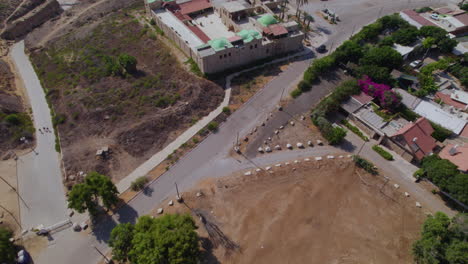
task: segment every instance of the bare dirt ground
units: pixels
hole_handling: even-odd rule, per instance
[[[4,24],[6,20],[17,8],[20,4],[21,4],[22,0],[2,0],[0,3],[0,31],[2,30],[5,24]]]
[[[34,131],[31,120],[26,108],[23,104],[22,98],[15,81],[15,77],[7,60],[0,56],[0,159],[8,159],[13,157],[14,155],[12,151],[26,149],[32,146],[33,143]],[[22,144],[19,139],[24,136],[29,140],[28,144]],[[12,114],[19,119],[16,121],[8,121]]]
[[[280,63],[276,64],[269,65],[256,70],[250,71],[242,74],[232,79],[231,84],[232,91],[231,94],[230,104],[229,106],[233,111],[239,108],[245,102],[249,99],[275,77],[277,76],[289,66],[289,61],[285,61]]]
[[[155,33],[147,27],[142,26],[131,14],[135,8],[119,11],[101,19],[78,27],[70,33],[50,43],[48,48],[33,51],[31,55],[33,62],[56,113],[55,121],[58,126],[66,170],[69,177],[67,186],[81,178],[75,174],[79,172],[97,171],[110,176],[116,181],[125,176],[145,160],[168,144],[193,123],[218,106],[224,95],[223,89],[212,82],[197,77],[185,71]],[[109,62],[124,53],[133,56],[137,59],[137,73],[120,76],[107,73]],[[97,159],[95,155],[97,150],[108,145],[113,153],[103,159]],[[141,7],[137,5],[136,10],[142,11]]]
[[[17,235],[21,230],[20,225],[19,203],[19,199],[16,192],[17,186],[16,161],[12,159],[5,161],[0,161],[0,175],[3,179],[0,179],[0,222],[1,222],[0,226],[4,226],[11,230]]]
[[[382,177],[371,176],[359,169],[355,174],[353,162],[348,159],[303,162],[294,165],[295,172],[290,164],[280,168],[274,167],[274,173],[260,172],[246,177],[242,173],[219,179],[212,179],[201,183],[191,191],[183,194],[186,206],[177,203],[173,206],[168,206],[166,201],[163,205],[165,213],[184,212],[190,211],[203,215],[206,220],[205,225],[197,219],[204,247],[207,248],[204,263],[412,263],[411,244],[418,236],[421,224],[425,217],[422,211],[414,206],[413,198],[404,197],[401,190],[387,184],[380,190],[385,183]],[[197,191],[203,193],[201,197],[196,196]],[[206,230],[210,230],[210,236]]]

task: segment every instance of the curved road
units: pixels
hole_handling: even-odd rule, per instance
[[[41,133],[36,130],[36,150],[18,158],[17,166],[18,184],[20,194],[24,201],[20,203],[20,212],[22,229],[29,229],[41,224],[47,227],[57,224],[62,223],[67,220],[65,194],[62,179],[60,165],[60,158],[55,149],[55,136],[53,132],[47,133]],[[20,75],[24,83],[32,109],[34,125],[36,129],[39,128],[47,127],[53,131],[50,112],[42,86],[27,56],[24,51],[24,42],[22,41],[13,46],[11,56]]]
[[[227,175],[231,172],[252,167],[254,163],[261,166],[285,160],[295,159],[299,156],[322,155],[341,150],[330,147],[311,148],[299,151],[285,151],[248,160],[231,158],[228,154],[231,150],[238,133],[241,138],[263,121],[279,101],[283,90],[293,88],[292,84],[299,80],[310,62],[312,54],[294,62],[283,72],[269,83],[237,111],[233,113],[221,127],[217,133],[211,135],[193,150],[182,158],[174,167],[150,184],[147,191],[138,195],[125,206],[118,210],[117,214],[100,223],[95,229],[96,233],[89,235],[82,233],[76,234],[69,229],[59,233],[54,238],[57,242],[49,246],[36,261],[36,263],[68,263],[73,264],[94,263],[102,258],[94,248],[95,246],[105,253],[108,249],[106,243],[111,229],[119,222],[134,222],[138,216],[146,214],[167,197],[175,195],[174,182],[177,182],[181,191],[188,189],[201,179],[207,177],[215,177]],[[328,44],[334,43],[335,47],[350,36],[354,27],[357,32],[363,25],[370,23],[380,15],[407,8],[409,3],[412,7],[428,5],[429,2],[436,3],[440,1],[397,0],[389,1],[377,0],[371,1],[385,3],[384,8],[377,6],[357,5],[366,0],[352,0],[348,1],[333,1],[333,4],[346,6],[339,15],[343,22],[331,27]],[[408,186],[412,186],[398,161],[388,166],[386,170]],[[307,5],[306,9],[320,9],[324,2]],[[349,141],[354,150],[358,145],[350,134]],[[320,95],[310,101],[311,106],[319,100]],[[380,160],[373,157],[376,162],[380,167]],[[433,199],[428,199],[427,203],[433,203]],[[319,92],[312,89],[311,93]]]

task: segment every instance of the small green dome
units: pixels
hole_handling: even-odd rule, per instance
[[[269,26],[270,25],[278,23],[278,21],[270,14],[266,14],[258,19],[257,21],[265,27]]]

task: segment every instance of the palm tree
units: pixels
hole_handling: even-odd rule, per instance
[[[314,22],[314,18],[308,13],[307,12],[303,12],[303,23],[304,25],[307,19],[307,28],[309,28],[310,23],[313,22]]]
[[[298,15],[300,11],[300,9],[299,11],[300,7],[302,7],[304,4],[308,4],[308,0],[296,0],[296,6],[297,10],[296,13],[296,17],[300,18],[299,17]]]

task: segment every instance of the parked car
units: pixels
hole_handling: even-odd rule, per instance
[[[20,250],[17,255],[17,263],[20,264],[26,264],[30,263],[31,259],[30,255],[29,254],[26,250]]]
[[[422,63],[422,61],[420,60],[416,60],[410,63],[410,67],[415,68],[419,67]]]
[[[316,51],[320,53],[323,53],[327,51],[326,46],[324,45],[320,45],[320,46],[316,48]]]
[[[439,20],[439,15],[434,13],[432,14],[431,14],[430,18],[437,21]]]

